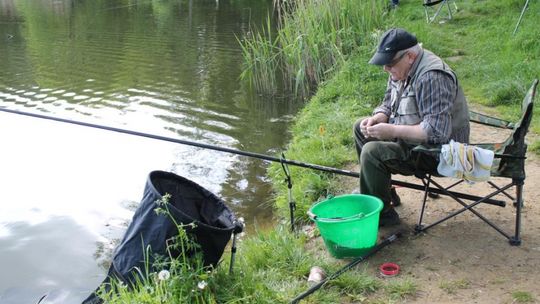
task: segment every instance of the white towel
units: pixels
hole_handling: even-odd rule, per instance
[[[489,180],[490,172],[494,157],[494,152],[490,150],[484,149],[478,147],[456,142],[451,139],[450,143],[442,146],[438,168],[437,167],[438,173],[444,176],[464,179],[470,183]]]

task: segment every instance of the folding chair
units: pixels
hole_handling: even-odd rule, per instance
[[[523,187],[525,179],[525,163],[527,146],[525,139],[532,118],[534,101],[538,80],[535,79],[522,103],[522,114],[520,120],[514,123],[470,111],[470,121],[494,127],[512,129],[510,136],[503,143],[491,143],[473,144],[476,146],[494,151],[495,157],[491,170],[490,177],[499,177],[511,179],[505,185],[499,186],[491,181],[486,182],[495,190],[484,196],[478,196],[467,193],[452,191],[451,189],[465,180],[461,180],[447,187],[442,186],[432,178],[441,176],[435,173],[416,171],[415,176],[421,179],[423,185],[400,181],[392,180],[393,185],[405,187],[424,191],[422,206],[418,222],[414,230],[419,233],[439,224],[466,211],[471,212],[509,240],[510,244],[516,246],[521,244],[520,232],[521,226],[521,213],[523,205]],[[497,194],[506,199],[510,199],[516,209],[515,218],[515,227],[513,235],[506,232],[491,220],[487,218],[473,207],[483,203],[502,207],[506,206],[506,201],[494,198]],[[438,194],[449,196],[462,206],[461,208],[427,225],[423,224],[424,217],[427,205],[427,196],[434,197]],[[440,153],[441,149],[419,146],[412,150],[418,152],[419,158],[426,154],[434,155]],[[509,188],[516,188],[514,197],[508,192]],[[468,205],[465,200],[472,201]]]
[[[452,10],[450,6],[450,2],[453,2],[456,12],[457,10],[457,6],[455,2],[455,0],[424,0],[423,5],[425,12],[427,22],[430,23],[434,21],[439,15],[443,7],[446,6],[448,11],[448,20],[452,19]]]

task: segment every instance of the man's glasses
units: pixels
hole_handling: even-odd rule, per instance
[[[404,52],[396,58],[392,60],[389,64],[385,64],[384,66],[388,68],[391,68],[397,64],[407,53],[407,51]]]

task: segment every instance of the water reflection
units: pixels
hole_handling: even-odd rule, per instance
[[[20,304],[36,303],[39,298],[35,296],[50,293],[49,299],[57,298],[58,303],[68,303],[60,301],[70,299],[71,303],[81,302],[90,289],[88,284],[93,281],[94,285],[99,284],[100,279],[96,274],[94,265],[87,263],[81,263],[82,260],[90,260],[94,258],[94,249],[90,245],[95,237],[79,224],[67,217],[53,217],[46,221],[35,225],[24,222],[12,222],[6,228],[10,235],[0,238],[0,260],[7,265],[16,265],[16,267],[10,267],[9,273],[4,272],[0,277],[0,284],[4,293],[0,293],[0,303]],[[20,282],[26,282],[22,286]]]
[[[250,23],[261,23],[268,15],[270,1],[234,0],[172,0],[166,1],[100,0],[86,1],[64,0],[0,0],[0,106],[62,117],[265,154],[274,154],[286,143],[286,128],[298,105],[286,99],[268,100],[249,91],[238,80],[242,62],[238,41],[250,30]],[[124,206],[138,203],[148,173],[153,170],[172,171],[193,180],[221,197],[252,226],[254,222],[266,223],[272,216],[269,199],[270,187],[264,177],[266,164],[256,160],[220,152],[166,143],[0,113],[0,136],[3,148],[0,154],[0,182],[4,199],[0,216],[0,242],[12,251],[2,251],[0,266],[8,273],[21,271],[21,276],[3,276],[0,286],[1,304],[8,298],[42,295],[41,285],[49,287],[57,297],[67,297],[64,303],[76,303],[73,291],[80,287],[64,281],[73,279],[45,268],[26,263],[32,256],[18,253],[36,243],[33,226],[55,224],[65,228],[66,240],[82,232],[79,246],[85,253],[66,251],[71,257],[51,255],[56,261],[42,260],[49,266],[64,260],[68,268],[81,267],[93,273],[80,277],[80,286],[94,288],[104,274],[94,256],[97,241],[107,249],[113,236],[130,218],[133,210]],[[55,238],[56,230],[50,230],[49,247],[52,251],[62,250],[62,238]],[[49,285],[26,280],[31,272],[48,279]]]

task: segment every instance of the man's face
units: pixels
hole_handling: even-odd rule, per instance
[[[383,69],[391,75],[392,80],[396,81],[405,80],[407,77],[410,69],[414,60],[414,59],[411,53],[407,51],[396,54],[392,62],[388,64],[383,66]]]

